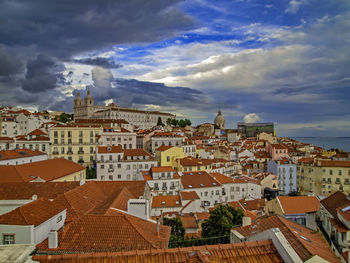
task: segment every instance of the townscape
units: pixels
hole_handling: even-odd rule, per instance
[[[78,92],[74,102],[74,114],[50,111],[32,112],[14,107],[0,107],[0,261],[9,262],[298,262],[349,262],[350,216],[350,154],[339,149],[328,150],[289,138],[276,136],[273,123],[237,123],[237,129],[227,129],[223,112],[219,110],[213,123],[203,123],[194,127],[189,119],[179,119],[172,113],[138,110],[119,106],[112,103],[107,106],[96,105],[89,90],[83,99]]]

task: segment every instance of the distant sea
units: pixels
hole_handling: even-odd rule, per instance
[[[305,143],[309,143],[323,148],[328,150],[329,149],[336,148],[341,149],[345,151],[350,152],[350,137],[290,137],[298,141]]]

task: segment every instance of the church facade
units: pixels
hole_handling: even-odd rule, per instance
[[[172,119],[177,117],[173,114],[155,111],[148,111],[126,108],[118,106],[113,103],[107,106],[94,105],[94,100],[89,91],[88,90],[86,97],[83,99],[81,99],[79,91],[74,101],[74,120],[83,119],[123,119],[133,125],[137,126],[142,129],[148,129],[153,127],[157,125],[159,117],[165,125],[167,119],[171,118]]]

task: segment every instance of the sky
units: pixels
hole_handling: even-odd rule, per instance
[[[72,112],[74,97],[79,90],[83,98],[89,88],[96,104],[101,105],[112,102],[122,106],[148,110],[157,110],[175,113],[178,118],[188,118],[195,124],[213,121],[219,109],[226,119],[226,128],[236,128],[238,122],[274,122],[277,136],[350,136],[350,0],[197,0],[184,1],[166,0],[30,0],[0,0],[0,105],[17,105],[38,110],[60,110]]]

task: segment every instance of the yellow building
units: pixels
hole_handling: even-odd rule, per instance
[[[177,167],[177,163],[176,159],[183,158],[186,156],[183,150],[183,148],[174,146],[167,146],[163,145],[159,147],[158,147],[155,152],[155,156],[159,166],[170,166],[173,168]]]
[[[65,126],[60,125],[50,128],[50,158],[63,157],[67,159],[85,166],[86,167],[91,167],[94,165],[95,159],[96,148],[98,144],[98,139],[104,128],[100,125],[88,125],[74,124],[70,124]]]
[[[315,161],[311,158],[303,158],[298,161],[297,172],[297,181],[299,189],[301,194],[306,194],[311,192],[317,195],[329,195],[339,190],[347,194],[350,194],[350,161],[321,160],[315,160]]]
[[[189,172],[202,171],[211,172],[212,168],[212,161],[207,159],[199,159],[191,157],[183,157],[185,158],[177,159],[176,160],[176,165],[175,169],[180,172]]]

